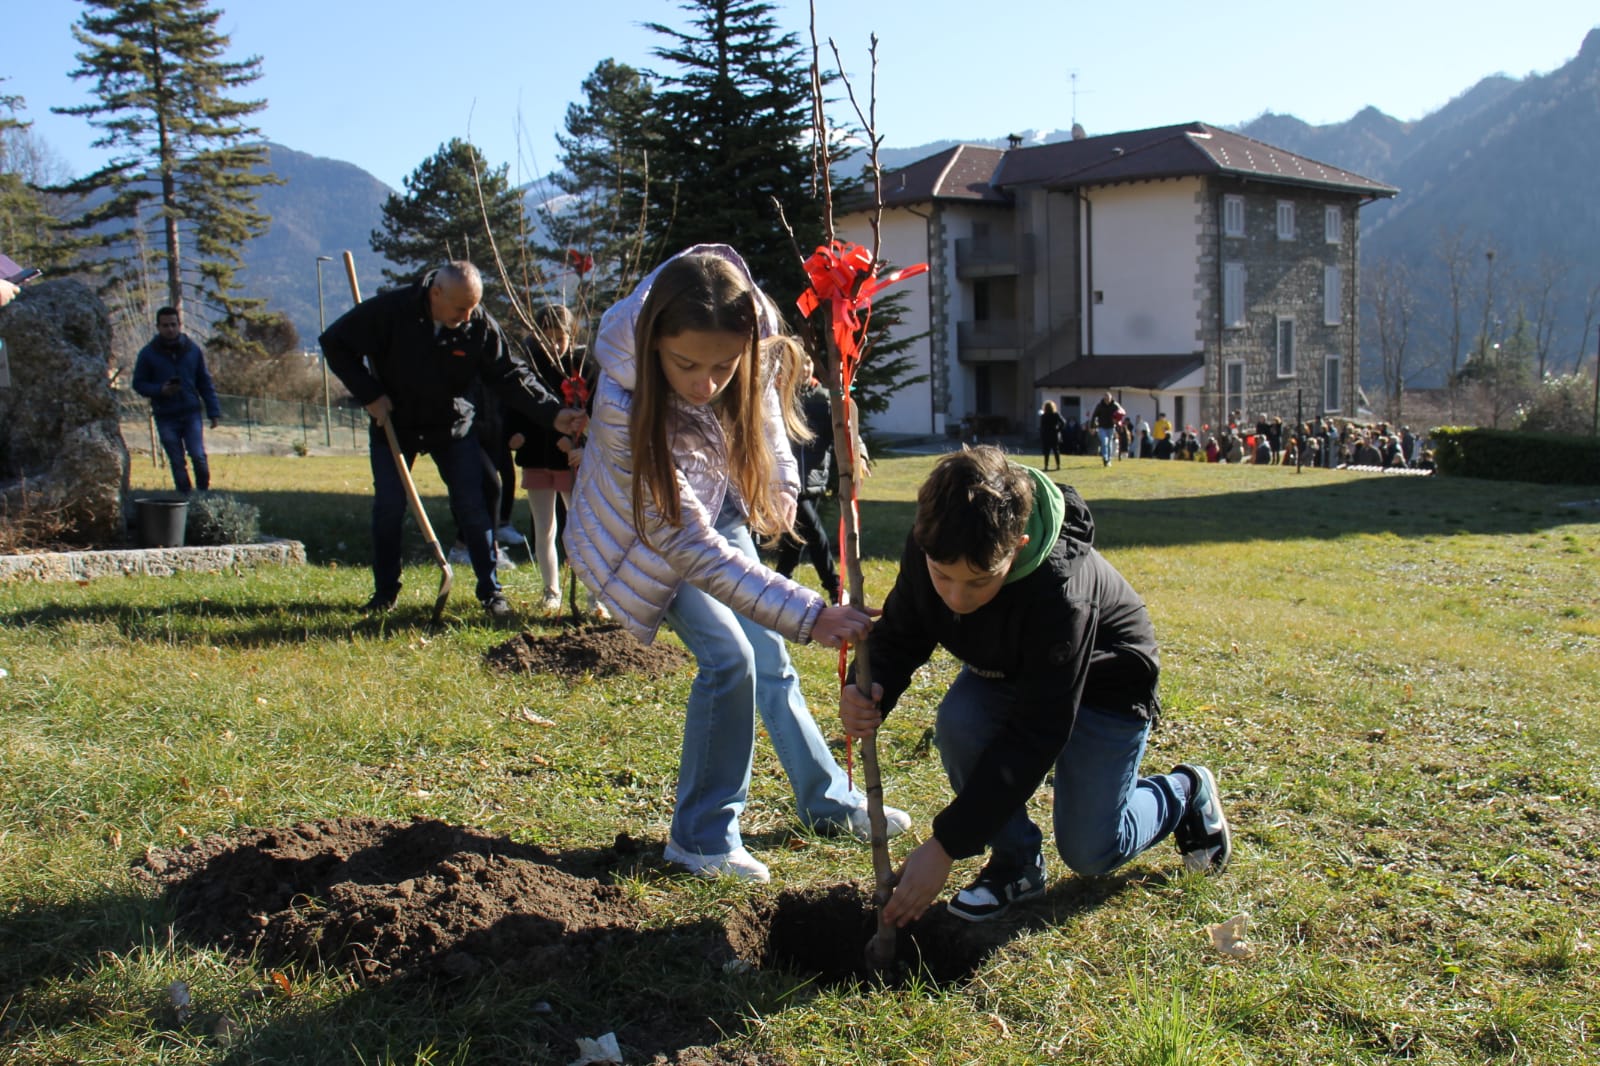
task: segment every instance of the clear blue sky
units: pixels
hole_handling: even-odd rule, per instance
[[[834,38],[863,99],[867,91],[869,33],[879,34],[878,127],[888,146],[909,147],[940,139],[986,139],[1024,129],[1066,129],[1074,115],[1071,74],[1077,74],[1076,118],[1093,134],[1197,120],[1232,125],[1271,109],[1318,124],[1343,121],[1370,104],[1400,119],[1419,118],[1490,74],[1546,73],[1568,61],[1600,18],[1594,0],[1526,0],[1517,4],[1479,0],[1400,0],[1366,10],[1248,0],[1217,6],[1181,0],[1088,4],[1067,0],[1011,0],[1007,3],[816,0],[819,39]],[[471,136],[492,164],[510,163],[512,177],[527,180],[557,166],[555,135],[585,76],[606,57],[648,69],[660,37],[640,25],[648,20],[685,28],[688,17],[673,0],[316,0],[218,0],[237,57],[261,55],[265,75],[251,88],[270,105],[255,117],[264,137],[296,149],[355,163],[393,187],[451,136]],[[48,108],[84,102],[88,83],[68,78],[78,48],[69,31],[84,9],[74,0],[5,0],[0,26],[0,90],[24,96],[36,132],[74,172],[86,172],[103,158],[89,147],[94,132],[83,119],[51,115]],[[808,6],[794,0],[777,0],[778,20],[808,41]]]

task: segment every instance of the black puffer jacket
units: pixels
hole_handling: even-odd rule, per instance
[[[799,399],[805,420],[813,435],[812,441],[806,444],[790,441],[798,465],[802,496],[808,498],[820,498],[827,494],[832,479],[833,427],[832,414],[828,392],[813,380],[800,390]]]
[[[908,537],[899,573],[871,635],[873,681],[883,686],[882,710],[887,715],[938,644],[984,675],[1002,677],[1017,687],[1017,707],[972,774],[965,789],[933,821],[933,832],[954,859],[978,854],[1008,816],[1038,788],[1067,741],[1080,704],[1151,720],[1159,714],[1157,691],[1159,656],[1153,627],[1143,601],[1118,571],[1093,548],[1094,521],[1083,499],[1071,487],[1062,487],[1065,511],[1057,539],[1039,565],[1025,577],[1005,585],[992,601],[966,617],[954,614],[935,592],[922,550]]]
[[[330,325],[319,339],[330,367],[363,407],[386,393],[393,405],[392,423],[405,444],[425,449],[468,436],[474,421],[473,383],[481,379],[491,393],[541,425],[551,426],[561,407],[526,361],[512,354],[495,319],[480,305],[461,329],[435,332],[426,292],[434,277],[430,274],[417,283],[377,295],[357,305]]]

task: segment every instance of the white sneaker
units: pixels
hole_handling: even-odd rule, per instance
[[[516,569],[516,563],[511,560],[504,547],[496,545],[494,555],[494,561],[497,569],[512,570]]]
[[[728,853],[706,855],[689,852],[682,849],[669,839],[663,854],[664,860],[684,867],[695,876],[712,879],[725,875],[743,881],[767,884],[770,880],[768,868],[741,846]]]
[[[523,545],[526,541],[524,536],[512,524],[508,523],[496,529],[495,538],[500,544],[515,546]]]
[[[555,612],[560,610],[562,603],[562,595],[559,589],[546,589],[541,600],[541,610],[548,612]]]
[[[848,830],[851,835],[864,842],[871,842],[870,818],[865,805],[852,810],[848,817]],[[886,839],[893,839],[906,831],[911,826],[911,818],[906,812],[885,805]]]
[[[448,561],[453,564],[458,565],[466,565],[470,564],[470,556],[465,545],[458,542],[452,546],[448,553]]]

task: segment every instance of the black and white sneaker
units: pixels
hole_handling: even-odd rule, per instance
[[[1188,809],[1174,830],[1174,839],[1189,872],[1211,874],[1222,872],[1231,858],[1231,830],[1221,805],[1214,777],[1204,766],[1182,764],[1172,772],[1187,774],[1192,783]]]
[[[1001,917],[1012,904],[1037,897],[1045,893],[1046,873],[1043,857],[1041,853],[1033,863],[1018,867],[1012,865],[998,866],[992,858],[971,884],[956,894],[947,905],[951,914],[968,921],[985,921]]]

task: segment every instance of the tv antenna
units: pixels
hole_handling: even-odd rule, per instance
[[[1071,98],[1072,105],[1071,110],[1071,116],[1073,124],[1077,124],[1077,104],[1079,95],[1091,95],[1093,90],[1080,90],[1078,86],[1079,73],[1074,70],[1069,73]]]
[[[1078,86],[1078,71],[1069,71],[1071,100],[1071,135],[1073,140],[1080,140],[1087,136],[1082,126],[1078,123],[1077,114],[1077,104],[1080,93],[1086,95],[1092,92],[1088,90],[1080,90]]]

